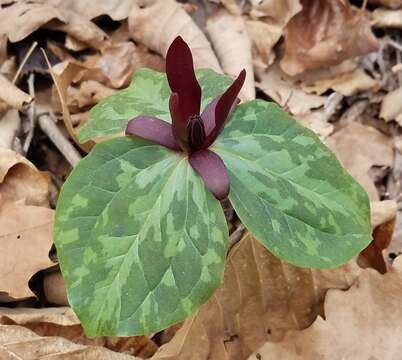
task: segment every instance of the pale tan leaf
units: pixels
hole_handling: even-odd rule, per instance
[[[275,58],[275,54],[272,49],[282,35],[282,28],[272,24],[256,20],[246,20],[246,26],[252,45],[252,55],[254,70],[258,78],[262,76],[262,75],[273,62]]]
[[[293,115],[304,115],[310,113],[311,110],[319,108],[323,106],[327,100],[327,96],[321,96],[305,93],[296,82],[295,80],[284,74],[277,64],[273,64],[262,77],[260,82],[257,85],[261,90],[269,96],[282,107],[286,107]]]
[[[41,308],[37,309],[33,308],[10,308],[0,307],[0,324],[6,324],[11,321],[19,325],[28,326],[29,324],[40,323],[50,323],[62,326],[71,326],[80,324],[79,320],[70,307],[59,307]]]
[[[22,110],[26,110],[27,106],[33,101],[33,98],[18,88],[2,75],[0,73],[0,100],[3,100],[6,104],[15,109]]]
[[[402,0],[369,0],[370,4],[371,3],[377,4],[392,8],[398,8],[402,6]]]
[[[402,101],[399,100],[402,98],[402,87],[401,87],[389,92],[385,95],[381,104],[380,117],[387,121],[395,120],[402,112]]]
[[[58,19],[64,22],[66,21],[61,11],[42,1],[17,1],[13,2],[9,2],[8,6],[0,7],[0,17],[2,20],[0,23],[0,34],[6,34],[8,38],[11,42],[17,42],[25,38],[45,24],[54,19]]]
[[[375,201],[370,203],[371,211],[371,223],[374,229],[375,228],[380,225],[384,224],[389,221],[396,217],[398,209],[398,206],[395,200],[385,200],[383,201]]]
[[[322,302],[327,290],[332,288],[347,289],[361,271],[354,260],[339,268],[328,270],[313,270],[299,268],[283,262],[271,254],[258,242],[247,234],[231,251],[227,261],[224,284],[197,314],[186,320],[171,342],[161,347],[152,359],[157,360],[172,360],[191,359],[197,360],[218,359],[243,360],[266,341],[277,341],[283,338],[285,332],[291,329],[301,329],[310,325],[318,314],[322,314]]]
[[[114,352],[98,346],[90,346],[80,345],[59,337],[40,337],[30,330],[20,326],[14,325],[0,325],[0,359],[34,360],[50,359],[59,360],[132,360],[139,359],[129,355]]]
[[[374,23],[373,25],[376,27],[385,27],[398,28],[402,28],[402,9],[398,10],[392,10],[384,9],[378,8],[380,9],[375,9],[372,14],[372,18]]]
[[[16,299],[29,297],[34,295],[28,287],[28,281],[38,271],[52,266],[54,263],[50,261],[48,254],[53,242],[53,210],[42,207],[24,205],[21,201],[14,203],[5,203],[0,208],[0,253],[2,257],[0,264],[0,294],[3,294],[3,300],[11,298]]]
[[[253,18],[265,20],[268,23],[274,24],[282,29],[288,23],[291,18],[301,11],[302,7],[300,1],[301,0],[284,0],[280,1],[274,0],[252,0],[252,8],[249,15]]]
[[[19,154],[9,149],[4,148],[0,148],[0,192],[1,202],[13,202],[21,200],[27,205],[48,206],[48,201],[49,181],[47,173],[39,171],[31,162]]]
[[[105,43],[107,36],[105,32],[94,23],[89,20],[83,16],[79,13],[75,13],[69,9],[64,9],[63,14],[66,23],[57,23],[53,22],[45,27],[58,31],[65,32],[80,42],[88,45],[93,48],[97,49],[101,49]]]
[[[364,187],[372,201],[379,200],[379,196],[376,188],[374,184],[374,179],[369,176],[369,170],[374,166],[387,166],[391,167],[393,164],[393,146],[392,139],[384,135],[377,130],[369,126],[365,126],[359,123],[354,122],[349,124],[328,138],[327,144],[335,153],[342,164],[353,177]]]
[[[134,40],[145,45],[152,50],[164,56],[165,56],[168,48],[176,36],[181,35],[191,48],[194,58],[194,63],[196,68],[210,68],[218,72],[223,72],[209,42],[203,33],[185,11],[182,6],[173,0],[156,0],[147,6],[141,7],[138,6],[134,7],[129,17],[129,28]]]
[[[46,299],[49,303],[61,306],[69,306],[66,289],[64,281],[60,272],[56,271],[45,275],[43,282],[43,288],[44,294]]]
[[[377,359],[398,359],[402,351],[402,344],[399,340],[402,336],[402,258],[398,257],[395,261],[390,271],[384,275],[370,269],[365,270],[359,277],[356,282],[347,292],[336,290],[329,290],[325,300],[325,320],[320,317],[307,329],[300,331],[290,331],[280,343],[267,343],[248,359],[253,360],[284,359],[288,360],[315,359],[329,360],[348,359],[358,360]]]
[[[345,96],[351,96],[359,92],[368,91],[375,91],[379,89],[380,85],[379,81],[374,79],[368,75],[361,69],[357,69],[351,72],[342,73],[330,78],[322,79],[309,83],[302,83],[301,87],[304,91],[320,95],[331,89]]]
[[[39,336],[52,337],[57,336],[71,341],[76,344],[96,346],[102,346],[111,350],[145,358],[152,356],[156,350],[156,346],[147,336],[127,337],[102,337],[90,338],[86,337],[78,319],[69,307],[60,307],[42,308],[36,309],[19,307],[14,309],[6,308],[0,308],[0,324],[5,325],[20,325],[31,330]]]
[[[306,70],[335,65],[347,59],[373,52],[378,49],[378,42],[371,30],[370,23],[363,10],[354,10],[348,1],[342,0],[330,0],[326,1],[316,0],[302,0],[303,10],[291,19],[286,29],[285,40],[285,54],[280,64],[282,69],[289,75],[296,75]]]
[[[102,15],[106,15],[110,16],[114,20],[122,20],[128,17],[129,14],[132,7],[136,0],[95,0],[97,1],[89,0],[46,0],[46,2],[52,5],[61,9],[67,9],[81,15],[82,16],[87,19],[93,19],[97,17]]]
[[[223,71],[233,77],[237,77],[244,68],[247,73],[245,82],[241,91],[242,97],[246,100],[251,100],[255,98],[255,88],[250,39],[247,32],[245,23],[243,18],[239,16],[234,16],[224,11],[220,11],[208,19],[206,29],[222,66]]]
[[[12,149],[15,137],[17,133],[20,129],[21,124],[21,120],[19,114],[19,112],[15,109],[11,109],[6,112],[0,119],[0,148]]]

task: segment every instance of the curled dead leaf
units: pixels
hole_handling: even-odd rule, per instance
[[[371,30],[370,23],[363,10],[354,10],[348,0],[330,0],[326,1],[316,0],[302,0],[303,9],[291,19],[286,29],[285,40],[285,54],[280,64],[282,69],[289,75],[296,75],[306,70],[335,65],[347,59],[372,52],[378,50],[378,42]]]
[[[302,89],[310,93],[315,93],[320,95],[331,89],[345,96],[351,96],[357,93],[365,91],[375,91],[379,89],[380,85],[379,81],[372,78],[361,69],[360,68],[353,71],[339,74],[332,77],[317,80],[313,82],[301,84]]]
[[[181,5],[172,0],[156,0],[142,7],[134,6],[129,17],[129,26],[130,32],[135,41],[143,44],[152,50],[164,56],[169,46],[176,36],[181,35],[191,48],[194,58],[194,63],[196,68],[210,68],[218,72],[223,72],[209,42],[203,33],[186,12]]]
[[[1,202],[10,202],[21,201],[27,205],[48,206],[49,179],[47,173],[39,171],[31,162],[19,154],[9,149],[0,148],[0,192]]]
[[[29,279],[38,271],[52,266],[55,264],[49,259],[48,254],[53,242],[53,210],[47,208],[29,205],[25,205],[21,202],[3,204],[0,208],[0,252],[3,257],[0,263],[0,296],[3,301],[8,300],[26,298],[34,295],[28,286]]]
[[[4,101],[8,105],[12,108],[20,110],[26,110],[29,104],[33,101],[32,97],[21,90],[13,84],[6,78],[0,74],[0,100]]]
[[[69,306],[67,295],[65,284],[60,272],[55,271],[48,274],[46,274],[43,280],[43,288],[44,294],[46,299],[49,303],[61,306]]]
[[[88,346],[77,344],[63,338],[51,336],[49,337],[40,337],[32,331],[23,327],[15,325],[0,325],[0,357],[3,359],[33,359],[31,355],[36,354],[34,359],[41,360],[50,359],[60,360],[64,359],[75,360],[133,360],[138,359],[126,354],[114,352],[99,346]]]
[[[0,148],[12,149],[14,144],[14,140],[17,134],[20,129],[21,121],[18,110],[12,109],[6,112],[0,119]]]
[[[369,172],[373,166],[392,167],[394,156],[392,139],[384,135],[377,130],[369,126],[365,126],[357,122],[353,122],[344,127],[328,138],[327,144],[334,152],[337,156],[339,160],[349,173],[364,187],[372,201],[379,201],[379,196],[376,188],[374,184],[375,179],[371,178]]]
[[[142,358],[148,358],[154,354],[156,350],[156,344],[146,336],[128,337],[118,338],[120,337],[100,337],[90,338],[86,337],[78,319],[70,307],[61,307],[37,308],[39,309],[19,307],[14,309],[8,308],[0,308],[0,325],[19,325],[32,331],[37,335],[43,337],[58,337],[66,339],[76,344],[103,347],[113,351],[120,352],[134,356],[139,356]],[[71,356],[70,353],[64,356]],[[70,360],[70,357],[65,358]]]
[[[402,345],[399,340],[402,335],[402,304],[400,300],[402,296],[402,258],[397,258],[388,273],[382,275],[374,270],[368,269],[361,273],[356,282],[348,291],[330,290],[325,298],[325,320],[319,316],[314,324],[307,329],[300,331],[290,331],[280,343],[267,343],[248,359],[252,360],[285,359],[289,360],[316,359],[352,359],[356,360],[379,359],[397,359],[402,351]]]
[[[373,24],[376,27],[385,27],[398,28],[402,28],[402,9],[400,10],[392,10],[384,9],[378,8],[380,9],[375,9],[372,14]]]
[[[297,84],[296,80],[283,73],[278,65],[274,63],[262,77],[260,82],[257,85],[259,88],[281,106],[287,108],[294,115],[305,115],[311,112],[311,110],[319,108],[325,104],[327,100],[327,96],[320,96],[312,94],[308,94],[301,89],[299,84]]]
[[[320,270],[302,269],[280,261],[248,234],[231,250],[227,261],[224,284],[207,303],[193,316],[185,321],[182,327],[168,344],[162,346],[152,359],[157,360],[166,360],[195,359],[199,360],[220,359],[243,360],[266,341],[279,341],[289,329],[301,329],[310,325],[318,314],[322,314],[322,304],[326,291],[331,288],[347,289],[361,271],[354,260],[339,268],[328,270]]]
[[[250,39],[246,29],[246,26],[243,18],[239,16],[234,16],[226,12],[221,11],[208,19],[206,28],[215,50],[222,66],[224,72],[234,77],[238,76],[242,69],[246,69],[247,76],[244,84],[242,88],[241,93],[246,100],[251,100],[255,98],[255,88]]]
[[[402,103],[400,100],[402,97],[402,87],[401,87],[389,92],[385,95],[381,104],[380,115],[385,121],[389,121],[394,120],[398,118],[398,116],[402,114]]]

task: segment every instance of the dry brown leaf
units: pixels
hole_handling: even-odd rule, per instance
[[[370,203],[371,211],[371,223],[373,228],[377,227],[388,222],[396,217],[398,209],[398,206],[395,200],[386,200],[382,201],[375,201]]]
[[[120,88],[126,86],[130,83],[133,72],[139,68],[146,67],[159,71],[164,71],[164,59],[157,55],[149,53],[143,46],[136,46],[130,41],[111,44],[103,48],[101,54],[86,58],[85,65],[90,69],[84,73],[83,79],[88,79],[99,80],[109,87]]]
[[[380,85],[379,81],[374,79],[368,75],[361,69],[357,69],[351,72],[342,73],[333,77],[316,80],[315,82],[303,83],[302,81],[301,88],[308,93],[315,93],[320,95],[331,89],[345,96],[351,96],[359,92],[368,91],[375,91],[379,89]]]
[[[46,299],[49,303],[61,306],[69,306],[66,289],[64,281],[60,272],[55,271],[48,274],[46,274],[43,280],[43,288],[44,294]]]
[[[272,25],[268,23],[256,20],[246,20],[246,26],[252,45],[252,55],[254,70],[259,79],[262,75],[273,62],[275,58],[275,54],[272,50],[273,47],[277,42],[282,34],[282,30],[275,25]]]
[[[18,110],[12,109],[6,112],[0,119],[0,148],[12,149],[14,144],[14,140],[18,131],[20,130],[21,122]]]
[[[13,2],[9,2],[8,6],[0,7],[0,18],[2,19],[0,23],[0,34],[6,34],[8,38],[11,42],[17,42],[25,38],[46,23],[53,19],[57,19],[66,22],[62,12],[50,5],[40,1],[15,1]]]
[[[67,9],[76,13],[87,19],[93,19],[99,16],[103,15],[107,15],[116,21],[126,19],[128,16],[135,0],[95,0],[97,1],[89,0],[46,0],[47,3],[52,5],[63,10]]]
[[[267,340],[272,341],[279,341],[288,329],[301,329],[310,325],[317,315],[322,313],[322,302],[327,289],[334,288],[347,289],[361,271],[354,260],[339,268],[328,270],[320,270],[302,269],[280,261],[248,234],[231,250],[227,261],[224,284],[197,314],[186,320],[171,342],[161,347],[152,359],[157,360],[171,360],[190,359],[195,360],[218,359],[242,360]]]
[[[76,344],[60,337],[41,337],[37,335],[32,331],[23,327],[15,325],[0,325],[0,359],[39,360],[45,359],[66,360],[132,360],[139,359],[128,355],[114,352],[98,346],[88,346]]]
[[[402,102],[400,101],[402,97],[402,87],[401,87],[389,92],[385,95],[381,104],[380,115],[385,121],[389,121],[394,120],[398,118],[398,116],[402,114]]]
[[[8,42],[6,34],[2,33],[1,35],[0,33],[0,65],[4,63],[3,62],[7,60],[7,42]]]
[[[286,107],[294,115],[304,115],[309,114],[311,110],[319,108],[323,106],[327,100],[327,96],[321,96],[305,93],[296,82],[296,81],[283,73],[277,64],[273,64],[262,77],[260,82],[257,85],[261,90],[269,96],[282,107]]]
[[[33,101],[33,98],[18,88],[2,75],[0,73],[0,100],[4,101],[6,104],[15,109],[22,110],[26,110],[27,106]]]
[[[6,325],[15,324],[25,326],[41,323],[49,323],[62,326],[68,326],[81,325],[79,320],[70,307],[52,307],[35,309],[37,308],[12,308],[0,307],[0,324]]]
[[[107,36],[105,32],[94,23],[89,20],[83,16],[79,13],[75,13],[69,9],[64,9],[63,14],[66,23],[59,23],[53,22],[45,27],[53,30],[65,32],[71,36],[71,37],[80,42],[96,49],[100,49],[104,46]]]
[[[335,153],[342,164],[353,177],[364,187],[372,201],[379,200],[379,196],[373,180],[369,174],[369,170],[374,166],[380,166],[391,167],[393,164],[393,144],[392,139],[384,135],[377,130],[369,126],[365,126],[359,123],[353,123],[349,124],[328,138],[327,144]]]
[[[53,210],[47,208],[28,205],[24,205],[21,201],[14,203],[5,203],[0,208],[0,252],[2,255],[2,260],[0,263],[0,295],[2,300],[17,299],[34,296],[28,285],[29,279],[38,271],[55,265],[49,259],[48,254],[53,242]]]
[[[370,4],[371,3],[377,4],[392,8],[397,8],[402,6],[402,0],[369,0]]]
[[[67,90],[70,85],[75,78],[79,76],[81,72],[85,71],[87,69],[83,65],[75,61],[68,61],[58,64],[54,67],[51,66],[47,58],[45,53],[46,60],[48,64],[50,73],[54,82],[55,87],[58,94],[61,105],[62,106],[63,118],[64,123],[69,134],[76,144],[81,147],[84,151],[88,152],[94,144],[93,141],[89,141],[83,144],[80,143],[77,138],[72,123],[70,114],[67,103]]]
[[[282,69],[289,75],[296,75],[306,70],[335,65],[347,59],[373,52],[378,49],[378,41],[371,31],[370,23],[363,10],[354,10],[347,0],[330,0],[326,1],[318,0],[302,0],[303,10],[291,19],[286,29],[285,40],[285,54],[280,64]]]
[[[400,10],[394,10],[382,9],[378,8],[380,9],[375,9],[372,14],[373,24],[376,27],[385,27],[398,28],[402,28],[402,9]]]
[[[299,0],[284,0],[280,1],[272,0],[252,0],[252,8],[250,12],[250,15],[252,18],[261,19],[267,22],[267,23],[276,24],[282,29],[289,21],[295,15],[303,9]]]
[[[21,200],[27,205],[48,206],[49,179],[47,173],[39,171],[32,163],[22,156],[12,150],[4,148],[0,148],[0,196],[1,200],[0,204],[4,202],[13,202]]]
[[[209,68],[219,72],[223,72],[209,42],[203,33],[186,12],[181,5],[172,0],[155,0],[150,5],[142,7],[135,6],[132,11],[129,17],[129,28],[134,40],[145,45],[150,49],[164,56],[168,48],[176,36],[181,35],[191,48],[194,58],[194,63],[196,68]]]
[[[76,87],[69,86],[67,90],[67,105],[70,112],[75,113],[82,111],[82,110],[92,106],[97,103],[104,98],[113,94],[115,90],[105,86],[98,82],[91,80],[83,81]],[[55,99],[56,97],[55,103],[60,101],[56,93]]]
[[[208,19],[206,29],[222,66],[224,72],[234,77],[238,76],[242,69],[246,69],[247,76],[241,92],[242,96],[245,100],[251,100],[255,98],[255,91],[254,76],[250,40],[246,28],[245,22],[243,18],[239,16],[234,16],[224,11],[220,11]]]
[[[20,325],[31,330],[39,336],[55,336],[64,338],[77,344],[97,346],[102,346],[111,350],[145,358],[152,356],[156,350],[156,346],[149,338],[144,336],[130,337],[102,337],[90,338],[86,337],[78,319],[69,307],[60,307],[42,308],[36,309],[19,307],[14,309],[6,308],[0,308],[0,324],[5,325]]]
[[[356,360],[379,359],[399,359],[402,352],[402,345],[400,341],[402,334],[402,265],[402,256],[395,260],[390,272],[384,275],[370,269],[365,270],[358,278],[356,282],[347,292],[336,290],[329,290],[325,300],[325,320],[320,317],[307,329],[300,331],[290,331],[280,343],[267,343],[248,359],[250,360],[284,359],[288,360],[317,359],[327,360],[350,359]]]
[[[314,132],[322,141],[326,140],[334,131],[334,125],[328,122],[328,117],[325,110],[318,110],[302,115],[298,115],[294,116],[296,120],[300,122],[304,126],[308,128]]]

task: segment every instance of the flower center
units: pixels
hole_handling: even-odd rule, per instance
[[[189,145],[192,150],[197,150],[201,149],[204,143],[205,139],[205,131],[204,124],[202,118],[198,115],[194,115],[189,118],[187,126],[188,132],[188,141]]]

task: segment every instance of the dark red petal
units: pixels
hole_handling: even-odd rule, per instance
[[[200,111],[201,97],[201,89],[195,75],[192,54],[190,49],[186,42],[179,36],[172,42],[167,52],[166,59],[166,71],[169,85],[173,93],[178,93],[180,100],[180,107],[184,122],[191,116],[195,115],[199,115]]]
[[[239,101],[237,97],[244,83],[246,75],[246,71],[243,69],[237,78],[223,94],[215,98],[204,110],[201,116],[203,120],[207,136],[205,147],[210,146],[221,132],[226,121],[234,110]]]
[[[226,167],[222,159],[215,153],[207,149],[203,149],[192,154],[189,158],[189,163],[197,174],[200,175],[209,191],[219,200],[226,198],[229,193],[230,186],[229,177]]]
[[[133,119],[129,121],[126,130],[126,135],[132,135],[137,136],[164,146],[170,149],[175,150],[181,150],[175,139],[172,132],[172,128],[171,124],[157,118],[141,116]]]
[[[179,95],[176,93],[172,93],[169,100],[169,107],[172,120],[172,129],[173,135],[178,143],[182,150],[187,152],[189,151],[188,138],[188,133],[187,122],[183,120],[183,116],[180,110],[179,101],[180,103]]]

